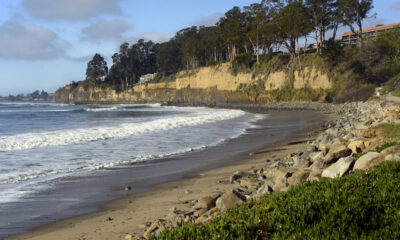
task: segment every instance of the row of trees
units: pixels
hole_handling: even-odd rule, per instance
[[[337,31],[340,26],[347,26],[362,38],[362,20],[368,17],[373,6],[372,0],[263,0],[259,3],[255,3],[243,8],[235,7],[228,11],[215,26],[205,27],[191,27],[180,30],[170,41],[156,44],[150,41],[140,40],[131,46],[127,43],[121,44],[119,52],[113,55],[113,64],[108,72],[106,61],[97,53],[92,61],[88,63],[87,79],[96,79],[100,76],[108,75],[105,81],[113,86],[118,86],[126,88],[136,83],[141,75],[157,72],[162,75],[169,75],[184,69],[188,70],[221,62],[234,60],[239,54],[250,54],[254,56],[256,62],[260,63],[260,56],[270,54],[283,48],[291,55],[292,63],[296,56],[296,51],[299,47],[299,38],[313,38],[317,44],[319,53],[327,40],[335,40]],[[330,39],[326,39],[328,31],[332,32]]]
[[[37,90],[33,92],[28,94],[23,94],[23,93],[15,95],[11,95],[11,94],[7,97],[0,97],[0,100],[7,101],[19,101],[38,100],[49,100],[50,95],[45,91],[44,90],[38,91],[40,90]]]

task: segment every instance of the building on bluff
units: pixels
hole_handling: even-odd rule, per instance
[[[363,34],[362,32],[363,37],[376,37],[378,33],[383,32],[396,27],[400,27],[400,23],[394,23],[396,24],[382,25],[378,25],[375,27],[363,29]],[[345,32],[342,36],[342,43],[345,45],[353,45],[358,44],[360,40],[358,35],[359,31],[355,31],[355,34],[351,31],[347,32]]]

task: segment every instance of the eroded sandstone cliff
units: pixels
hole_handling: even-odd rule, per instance
[[[306,67],[299,71],[295,71],[293,75],[283,71],[279,71],[267,74],[241,73],[234,75],[230,70],[230,64],[226,63],[216,66],[206,67],[190,71],[185,71],[178,73],[174,81],[154,83],[150,83],[137,85],[130,89],[120,92],[110,88],[90,87],[79,85],[74,88],[67,86],[58,90],[55,95],[55,101],[59,102],[80,104],[89,103],[133,103],[156,102],[174,102],[196,104],[246,103],[259,102],[272,102],[277,101],[277,95],[282,91],[297,91],[304,90],[318,92],[320,93],[332,88],[333,84],[328,75],[314,67]],[[301,99],[291,99],[294,100],[303,100]]]

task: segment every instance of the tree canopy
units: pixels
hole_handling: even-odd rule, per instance
[[[98,80],[98,78],[102,77],[107,75],[108,71],[107,63],[104,59],[100,54],[96,53],[92,59],[92,60],[88,62],[87,66],[86,75],[86,79],[91,80]]]
[[[103,58],[97,53],[88,64],[87,73],[87,79],[96,79],[101,76],[108,75],[104,82],[120,89],[126,89],[137,83],[141,75],[156,73],[161,76],[167,76],[183,70],[188,70],[221,62],[245,59],[247,64],[260,63],[260,56],[273,55],[273,50],[280,51],[284,48],[290,55],[293,62],[299,47],[299,39],[312,36],[317,42],[318,52],[325,51],[326,35],[327,31],[333,30],[333,35],[331,39],[335,39],[337,30],[341,26],[349,26],[353,32],[362,33],[362,21],[369,16],[373,7],[372,0],[263,0],[259,3],[255,3],[241,8],[236,6],[226,12],[214,26],[192,26],[179,31],[169,41],[161,43],[155,43],[141,39],[133,44],[125,43],[121,44],[119,51],[112,56],[113,63],[109,71]]]

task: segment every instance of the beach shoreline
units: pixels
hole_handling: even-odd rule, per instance
[[[57,239],[122,239],[129,233],[136,238],[142,235],[149,222],[167,215],[172,208],[183,210],[188,207],[183,202],[191,201],[203,196],[225,191],[231,188],[228,177],[234,172],[240,170],[248,170],[252,168],[258,168],[264,164],[266,159],[282,157],[304,146],[305,142],[312,139],[323,122],[334,117],[323,112],[307,111],[272,112],[268,110],[255,112],[273,114],[292,117],[292,121],[297,121],[300,115],[310,117],[302,121],[312,121],[311,126],[297,126],[274,143],[266,143],[256,149],[251,149],[234,161],[230,161],[220,164],[216,164],[206,169],[184,174],[183,179],[175,179],[153,186],[145,192],[123,197],[104,204],[99,211],[80,216],[65,219],[39,227],[25,233],[9,236],[3,239],[54,239],[57,235]],[[249,156],[250,151],[257,153]]]

